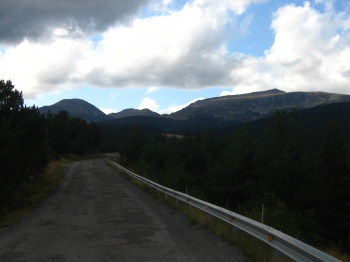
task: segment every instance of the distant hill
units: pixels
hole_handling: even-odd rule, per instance
[[[131,109],[126,109],[121,111],[117,113],[112,113],[108,115],[111,117],[117,119],[128,117],[139,116],[145,116],[156,117],[160,117],[161,115],[148,109],[143,109],[141,110],[137,109],[133,109],[129,108]]]
[[[334,122],[338,126],[340,134],[347,146],[350,146],[350,102],[341,102],[322,105],[311,108],[299,110],[298,113],[301,122],[308,135],[312,138],[314,144],[319,146],[322,142],[323,137],[324,137],[331,122]],[[237,124],[221,128],[214,129],[214,134],[221,136],[231,135],[236,131],[244,127],[248,127],[254,136],[261,137],[269,125],[270,117],[261,119],[245,123]]]
[[[216,120],[217,123],[226,123],[224,122],[238,123],[247,122],[263,118],[268,116],[276,110],[286,109],[287,110],[295,109],[297,110],[314,107],[319,105],[340,102],[350,102],[350,95],[333,94],[322,92],[285,92],[275,89],[270,90],[241,95],[225,96],[201,100],[196,102],[181,110],[170,115],[171,118],[186,121],[190,121],[194,122],[204,118],[211,119],[212,121]]]
[[[50,111],[55,114],[56,113],[63,110],[68,112],[71,116],[79,117],[89,122],[98,122],[107,120],[111,119],[106,114],[93,105],[83,100],[79,99],[64,99],[50,106],[45,106],[38,109],[42,113],[46,113]]]

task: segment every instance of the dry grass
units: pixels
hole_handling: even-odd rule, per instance
[[[263,262],[269,262],[276,258],[271,249],[271,248],[250,236],[236,229],[224,222],[211,216],[203,211],[189,205],[170,196],[165,196],[165,194],[154,189],[136,179],[131,178],[116,167],[110,164],[110,166],[129,180],[142,188],[151,195],[182,213],[188,216],[190,225],[198,224],[202,225],[217,235],[243,252],[250,261]],[[291,261],[281,257],[281,260],[273,260],[279,262],[284,262]]]
[[[117,170],[127,178],[158,199],[184,214],[188,216],[190,224],[201,224],[209,230],[241,251],[251,262],[291,262],[293,260],[274,250],[264,243],[245,233],[223,221],[211,216],[203,211],[189,205],[170,196],[165,197],[164,193],[155,190],[147,185],[136,179],[130,179],[130,177],[114,166],[110,166]],[[344,254],[334,247],[334,249],[323,251],[343,262],[350,262],[350,254]]]
[[[338,248],[330,248],[332,249],[328,249],[324,251],[326,253],[338,259],[343,262],[350,262],[350,254],[348,253],[341,252]]]
[[[18,189],[14,194],[12,201],[13,201],[13,208],[7,211],[5,215],[0,218],[0,228],[8,226],[13,224],[17,222],[26,214],[32,210],[45,200],[49,196],[51,195],[57,186],[66,168],[70,165],[71,161],[65,160],[55,161],[50,162],[43,172],[37,176],[37,177],[33,182],[29,181],[22,183]]]
[[[51,161],[47,166],[43,172],[37,175],[34,181],[27,181],[21,184],[18,189],[14,194],[11,201],[13,202],[13,207],[4,214],[0,219],[0,228],[11,225],[17,222],[26,214],[32,210],[45,200],[49,196],[53,193],[67,168],[75,161],[92,159],[105,158],[105,156],[101,154],[91,154],[82,156],[72,155],[66,155],[63,159],[59,160]]]

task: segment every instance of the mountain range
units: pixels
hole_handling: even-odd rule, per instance
[[[76,99],[65,99],[53,105],[39,108],[39,112],[46,113],[49,111],[56,113],[62,110],[68,111],[71,116],[79,117],[90,122],[98,122],[104,125],[134,125],[151,126],[166,132],[179,133],[186,129],[194,129],[201,130],[207,128],[215,128],[229,126],[235,124],[244,123],[264,118],[270,115],[276,110],[298,110],[315,107],[321,105],[342,102],[350,102],[350,95],[336,94],[321,92],[286,92],[276,89],[266,91],[250,93],[248,94],[224,96],[211,98],[198,101],[180,110],[169,115],[161,115],[148,109],[126,109],[118,113],[114,113],[107,115],[97,108],[84,100]]]

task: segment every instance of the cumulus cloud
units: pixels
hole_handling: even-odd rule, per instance
[[[22,41],[25,38],[35,40],[41,40],[52,35],[54,29],[60,28],[73,35],[103,31],[117,22],[122,22],[128,19],[131,15],[136,13],[142,5],[146,4],[150,0],[97,0],[61,0],[57,1],[37,0],[0,0],[0,42],[10,43]]]
[[[108,87],[112,88],[156,86],[195,89],[215,86],[232,87],[231,91],[224,91],[223,95],[249,92],[277,88],[288,91],[305,90],[319,90],[343,93],[350,93],[350,18],[346,11],[338,13],[332,8],[331,1],[317,1],[327,7],[320,12],[307,2],[300,6],[292,4],[283,6],[274,13],[271,27],[274,32],[274,43],[264,56],[259,58],[252,56],[227,52],[226,39],[233,34],[242,35],[242,28],[235,27],[235,18],[243,13],[251,3],[265,2],[261,0],[223,0],[219,1],[205,0],[195,0],[187,2],[179,9],[170,9],[164,14],[132,19],[126,24],[115,24],[133,14],[146,0],[123,1],[119,0],[108,0],[97,2],[93,0],[71,3],[66,0],[50,5],[34,5],[38,0],[22,0],[18,2],[18,14],[22,14],[20,19],[15,18],[15,9],[9,0],[0,2],[0,26],[0,37],[0,41],[21,41],[15,44],[0,49],[0,74],[2,78],[11,79],[18,89],[23,90],[25,98],[33,98],[38,94],[84,86]],[[84,32],[101,31],[98,41],[86,38],[72,37],[73,30]],[[36,19],[32,14],[23,15],[27,7],[26,2],[32,3],[35,11],[45,9],[42,16],[38,15]],[[50,40],[34,42],[29,39],[39,39],[47,33],[51,34]],[[252,17],[247,15],[245,30],[249,30]],[[166,7],[172,6],[173,1],[159,0]],[[75,17],[70,27],[66,25],[67,17]],[[7,8],[11,18],[5,17],[3,11]],[[158,103],[147,100],[153,109]],[[51,13],[53,9],[62,11],[60,15]],[[82,10],[76,10],[76,3],[81,3]],[[106,15],[101,15],[104,9],[108,9]],[[70,6],[70,12],[63,11]],[[94,7],[92,3],[98,3],[98,7]],[[150,88],[149,93],[155,90]]]
[[[148,88],[146,92],[148,94],[155,92],[161,88],[156,86],[152,86]]]
[[[37,0],[31,0],[34,10],[46,9],[42,16],[37,16],[38,21],[32,15],[23,16],[24,20],[6,19],[7,27],[1,27],[3,39],[15,42],[16,37],[29,39],[8,47],[2,51],[0,63],[0,73],[3,77],[12,79],[16,86],[23,91],[26,98],[33,98],[37,94],[50,91],[87,85],[101,87],[131,87],[160,86],[182,88],[199,88],[229,84],[230,72],[237,64],[237,60],[233,57],[228,56],[225,44],[229,26],[234,18],[229,12],[241,13],[246,6],[259,0],[244,0],[236,1],[224,0],[217,2],[206,0],[195,0],[187,2],[181,9],[173,10],[166,14],[134,19],[127,24],[120,24],[109,27],[112,23],[108,17],[112,16],[108,12],[113,12],[112,3],[122,8],[117,8],[122,14],[115,14],[113,21],[120,19],[136,10],[145,1],[106,1],[98,2],[98,7],[94,8],[95,0],[90,0],[84,4],[81,10],[75,12],[80,1],[69,4],[66,0],[54,5],[60,15],[51,13],[54,7],[35,4]],[[65,9],[69,9],[69,15],[74,17],[74,29],[89,31],[109,28],[100,34],[98,41],[72,37],[72,28],[55,23],[65,23]],[[53,35],[46,41],[30,41],[44,35],[47,30]],[[18,4],[18,13],[25,12],[27,0]],[[2,6],[8,5],[10,14],[14,8],[8,1],[3,1]],[[171,5],[173,1],[162,1],[165,6]],[[101,14],[103,9],[108,9],[106,17]],[[92,26],[90,30],[88,21],[92,21]],[[50,21],[41,21],[50,16]],[[31,29],[27,29],[27,24],[31,24]],[[12,36],[10,32],[18,32]]]
[[[84,54],[88,52],[89,48],[89,43],[87,42],[69,39],[58,39],[48,44],[46,43],[32,43],[26,40],[17,45],[2,52],[0,59],[0,75],[6,79],[10,79],[19,89],[23,91],[26,98],[33,98],[37,95],[43,93],[55,92],[73,87],[78,69],[82,60],[84,60]]]
[[[148,109],[152,111],[157,112],[159,108],[159,106],[155,100],[151,98],[147,97],[145,97],[140,104],[137,109]]]
[[[200,97],[195,99],[187,103],[182,105],[173,105],[165,109],[163,109],[159,110],[159,113],[164,114],[170,114],[174,112],[176,112],[184,108],[197,101],[205,99],[201,97]]]
[[[189,88],[200,88],[217,84],[224,84],[227,80],[230,70],[236,62],[234,59],[225,57],[227,53],[224,43],[227,32],[225,26],[230,20],[225,2],[212,4],[201,2],[209,2],[199,0],[185,5],[180,11],[175,11],[169,15],[150,17],[134,20],[132,24],[113,28],[103,34],[103,39],[97,47],[96,55],[91,60],[91,67],[87,69],[87,78],[93,85],[104,86],[134,86],[161,85],[170,87]]]
[[[100,108],[101,111],[108,115],[109,114],[118,112],[116,110],[107,108]]]
[[[175,1],[173,0],[163,0],[163,5],[167,6],[173,3]]]
[[[149,109],[152,111],[157,112],[160,114],[170,114],[174,112],[178,111],[184,108],[197,101],[205,99],[201,97],[194,99],[187,103],[182,105],[173,105],[167,108],[161,109],[159,105],[156,100],[149,97],[145,97],[137,108],[138,109]]]
[[[350,18],[344,13],[337,13],[330,7],[323,13],[312,8],[308,2],[305,2],[303,6],[297,6],[293,4],[284,6],[276,11],[272,23],[272,28],[275,33],[275,40],[270,50],[267,50],[263,58],[245,57],[242,61],[241,66],[231,71],[232,82],[236,84],[232,92],[224,91],[221,95],[235,94],[277,88],[288,91],[298,91],[302,90],[317,91],[321,90],[323,91],[343,93],[350,93],[350,76],[349,78],[350,67]]]

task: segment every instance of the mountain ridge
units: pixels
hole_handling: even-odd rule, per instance
[[[193,103],[187,107],[180,110],[174,113],[170,114],[171,118],[182,120],[187,120],[199,118],[203,116],[214,118],[222,122],[232,121],[235,122],[247,122],[269,116],[276,110],[286,109],[286,110],[310,108],[318,105],[336,102],[350,102],[350,95],[346,95],[321,92],[285,92],[277,89],[267,90],[268,91],[250,93],[241,95],[226,96],[206,99]]]
[[[108,115],[116,119],[128,117],[137,116],[146,116],[161,117],[161,115],[148,109],[138,109],[128,108],[116,113],[112,113]]]
[[[142,124],[153,125],[160,129],[164,124],[166,131],[185,129],[200,129],[221,127],[233,124],[249,122],[269,116],[276,110],[297,110],[314,107],[320,105],[338,102],[350,102],[350,95],[328,93],[324,92],[286,92],[276,89],[272,89],[266,91],[237,95],[222,96],[205,99],[197,101],[178,111],[167,115],[161,115],[148,109],[125,109],[117,113],[107,115],[91,104],[81,99],[64,99],[51,106],[47,106],[39,108],[40,112],[45,113],[49,111],[53,113],[57,113],[62,110],[68,111],[71,116],[80,117],[87,121],[101,122],[118,125],[133,125]]]

